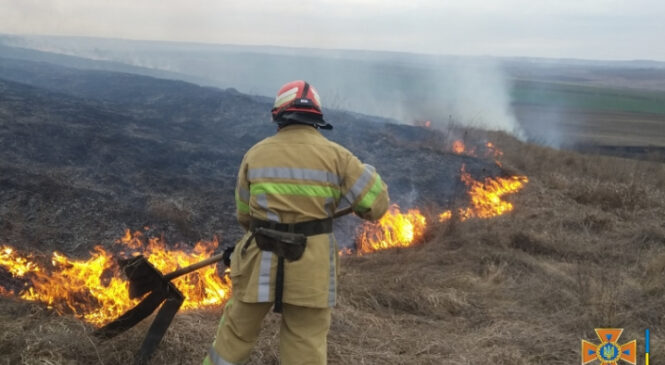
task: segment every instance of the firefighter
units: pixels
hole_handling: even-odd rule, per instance
[[[309,84],[300,80],[287,83],[278,91],[272,111],[272,118],[278,128],[276,134],[257,143],[245,155],[240,166],[235,194],[238,221],[247,231],[230,255],[231,277],[234,291],[224,309],[215,340],[204,361],[204,365],[245,364],[258,337],[263,318],[272,307],[281,314],[280,342],[279,349],[281,363],[286,365],[311,364],[326,364],[327,339],[332,309],[336,301],[338,260],[338,248],[332,232],[332,217],[336,211],[350,207],[356,215],[368,220],[377,220],[387,211],[389,203],[387,187],[373,167],[363,163],[345,148],[326,139],[317,129],[332,129],[332,125],[324,121],[318,92]],[[304,239],[300,257],[283,258],[271,244],[280,245],[279,239],[266,241],[260,249],[263,230],[301,237]]]

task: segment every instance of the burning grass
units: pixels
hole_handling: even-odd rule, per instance
[[[357,251],[360,255],[387,249],[401,247],[408,247],[421,241],[427,226],[427,218],[417,209],[411,209],[402,214],[398,205],[392,205],[387,213],[377,223],[367,222],[360,227],[357,239]]]
[[[136,305],[141,300],[129,298],[129,284],[123,277],[117,263],[115,255],[122,256],[142,254],[164,274],[200,261],[211,256],[218,245],[217,240],[199,242],[193,248],[177,247],[172,248],[159,238],[146,238],[139,232],[130,233],[128,229],[122,238],[118,240],[116,250],[108,250],[100,246],[95,247],[88,259],[71,259],[58,252],[52,254],[49,261],[30,253],[19,252],[8,246],[0,246],[0,267],[8,271],[13,277],[23,281],[25,286],[17,290],[3,289],[9,295],[14,294],[25,300],[43,303],[60,314],[71,314],[89,323],[100,326],[114,319]],[[174,280],[174,284],[185,294],[186,299],[182,306],[183,310],[219,306],[227,300],[230,294],[230,285],[218,271],[218,266],[209,266],[189,275]]]
[[[418,209],[411,209],[403,213],[397,205],[393,205],[385,215],[377,222],[366,222],[359,229],[356,245],[357,251],[359,255],[392,248],[408,247],[421,242],[427,230],[427,217]],[[467,185],[470,203],[468,207],[458,209],[455,213],[458,218],[463,221],[473,218],[492,218],[508,213],[514,209],[513,204],[503,199],[505,195],[516,193],[522,189],[528,181],[528,177],[518,175],[506,177],[487,177],[482,181],[474,180],[462,165],[461,180]],[[445,210],[437,215],[439,222],[443,222],[453,218],[453,210]]]

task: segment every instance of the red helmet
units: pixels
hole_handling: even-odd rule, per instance
[[[280,88],[275,99],[274,105],[271,111],[273,121],[280,123],[287,123],[291,121],[311,124],[320,128],[329,129],[333,127],[324,121],[321,106],[320,98],[315,88],[305,81],[300,80],[287,83]]]

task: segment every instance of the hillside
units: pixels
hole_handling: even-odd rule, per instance
[[[418,207],[430,213],[428,231],[422,242],[414,247],[342,258],[339,299],[329,337],[329,364],[577,364],[580,338],[594,340],[594,327],[624,327],[623,343],[636,337],[642,354],[644,329],[652,328],[652,363],[664,362],[665,339],[655,331],[663,326],[665,278],[665,164],[585,155],[526,144],[504,134],[452,128],[443,132],[397,124],[357,114],[331,110],[326,113],[336,128],[329,135],[378,168],[390,188],[391,197],[405,207]],[[59,66],[0,58],[0,244],[47,253],[55,249],[83,258],[94,244],[110,245],[127,229],[149,228],[146,233],[189,244],[217,233],[224,244],[232,243],[239,233],[233,218],[233,186],[240,157],[249,146],[274,131],[267,118],[271,100],[223,90],[129,74],[67,69]],[[91,336],[93,327],[70,316],[60,316],[40,305],[0,296],[0,364],[71,363],[121,364],[130,361],[147,329],[147,322],[113,340],[101,343]],[[492,219],[451,220],[437,225],[434,215],[441,209],[467,203],[468,198],[458,180],[462,163],[476,179],[515,171],[528,176],[530,182],[521,192],[508,198],[515,206],[514,212]],[[155,357],[154,363],[199,364],[213,337],[222,309],[180,312]],[[251,364],[277,364],[278,316],[269,315]],[[481,146],[490,139],[503,151],[503,170],[490,160],[451,153],[449,142],[460,137],[469,145]],[[346,221],[336,231],[342,243],[351,244],[354,221]],[[13,280],[0,268],[0,284]]]
[[[98,243],[108,244],[118,238],[125,228],[137,229],[145,226],[173,241],[194,241],[218,235],[227,244],[235,241],[241,234],[234,217],[233,192],[237,170],[244,152],[253,144],[275,131],[269,120],[270,100],[191,84],[129,74],[100,71],[81,71],[48,64],[0,58],[0,167],[3,171],[0,181],[3,187],[0,234],[5,243],[75,253],[77,248],[89,248]],[[449,205],[462,191],[458,183],[461,164],[475,176],[498,175],[502,172],[492,162],[444,152],[445,148],[422,148],[419,143],[436,140],[451,142],[457,136],[434,134],[422,128],[394,125],[379,119],[330,110],[327,114],[336,128],[326,135],[349,148],[362,159],[376,166],[391,185],[391,193],[401,205]]]

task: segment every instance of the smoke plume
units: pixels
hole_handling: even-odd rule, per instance
[[[346,110],[389,118],[405,123],[431,121],[432,125],[443,127],[452,121],[456,124],[484,129],[505,131],[522,138],[524,134],[511,109],[511,86],[499,61],[488,57],[461,57],[435,56],[401,53],[361,51],[339,51],[262,47],[224,46],[178,43],[112,40],[91,38],[27,37],[10,39],[12,45],[100,60],[120,62],[140,67],[172,72],[175,77],[205,85],[236,89],[241,92],[273,97],[276,91],[283,83],[296,79],[304,79],[312,83],[319,91],[325,108]]]

